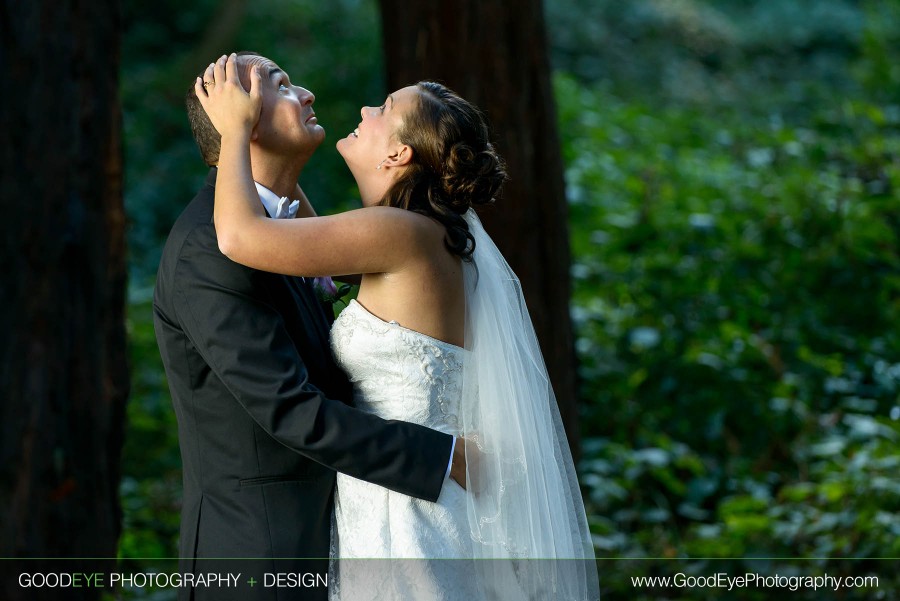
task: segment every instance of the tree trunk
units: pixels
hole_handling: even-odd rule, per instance
[[[481,214],[485,226],[520,279],[558,401],[574,456],[578,456],[575,356],[568,305],[570,293],[568,230],[563,171],[547,54],[541,0],[424,0],[415,2],[380,0],[388,87],[392,90],[423,80],[438,80],[480,107],[488,117],[499,153],[505,158],[510,178],[500,203]]]
[[[4,92],[0,97],[0,199],[2,210],[0,244],[4,278],[0,294],[0,429],[0,557],[78,558],[115,557],[121,526],[118,492],[125,403],[128,387],[124,317],[126,275],[122,189],[121,116],[118,95],[120,8],[116,0],[77,2],[46,0],[3,0],[0,18],[0,62],[4,67]],[[28,589],[19,587],[18,572],[41,570],[40,563],[1,562],[0,598],[9,600],[54,598],[99,599],[99,589]],[[57,569],[99,569],[100,561],[57,564]]]

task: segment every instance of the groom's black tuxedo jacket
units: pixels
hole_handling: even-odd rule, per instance
[[[450,436],[406,422],[389,422],[358,411],[340,401],[350,399],[350,385],[333,360],[328,346],[329,320],[310,286],[300,279],[258,271],[234,263],[220,253],[212,220],[216,169],[212,169],[205,185],[176,221],[163,251],[154,296],[154,325],[177,416],[184,476],[180,550],[182,572],[208,572],[212,566],[201,558],[328,558],[335,470],[423,499],[434,500],[439,496],[449,458]],[[242,572],[238,588],[182,588],[182,599],[324,599],[325,589],[283,589],[261,587],[264,572],[295,572],[309,569],[309,563],[266,560],[218,565],[222,571]],[[252,588],[244,582],[252,576],[261,583]],[[303,252],[293,247],[283,252]]]

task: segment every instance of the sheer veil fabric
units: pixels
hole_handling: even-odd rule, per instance
[[[472,209],[464,216],[476,243],[473,260],[463,264],[466,301],[465,358],[460,414],[462,430],[466,436],[467,476],[470,492],[467,496],[467,516],[472,539],[475,577],[485,599],[527,599],[590,600],[599,599],[599,586],[593,548],[573,463],[555,399],[519,281],[487,233]]]

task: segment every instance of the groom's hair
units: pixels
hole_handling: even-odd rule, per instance
[[[192,82],[187,91],[186,102],[187,115],[192,132],[206,166],[214,166],[218,164],[221,144],[221,137],[213,125],[198,99]],[[258,52],[248,51],[239,51],[236,56],[260,56]],[[202,78],[206,68],[198,75]]]

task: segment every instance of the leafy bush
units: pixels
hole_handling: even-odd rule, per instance
[[[794,99],[763,89],[737,103],[637,96],[612,82],[589,83],[560,73],[556,79],[571,214],[575,288],[573,308],[584,403],[585,460],[581,468],[599,555],[614,558],[674,558],[670,571],[703,571],[704,563],[691,558],[736,558],[735,569],[748,569],[754,558],[826,558],[801,562],[766,560],[770,570],[866,573],[872,564],[829,562],[828,557],[896,557],[896,523],[900,523],[900,490],[891,478],[900,428],[900,332],[900,251],[900,111],[887,94],[864,94],[865,87],[844,72],[840,90],[856,90],[852,96],[830,95],[829,81],[803,80]],[[603,571],[613,592],[634,594],[624,574],[653,573],[660,564],[629,562],[626,569]],[[870,68],[884,68],[873,52],[864,51],[853,69],[860,81]],[[882,585],[897,576],[882,571]]]
[[[867,12],[857,2],[846,0],[637,0],[626,3],[615,0],[556,0],[545,3],[554,67],[587,82],[612,84],[617,91],[637,97],[672,97],[704,101],[726,99],[744,105],[746,95],[792,98],[811,92],[805,84],[814,81],[835,92],[850,82],[840,75],[859,54],[862,42],[875,29],[895,36],[895,28],[885,24],[898,15],[888,2],[866,2]]]

